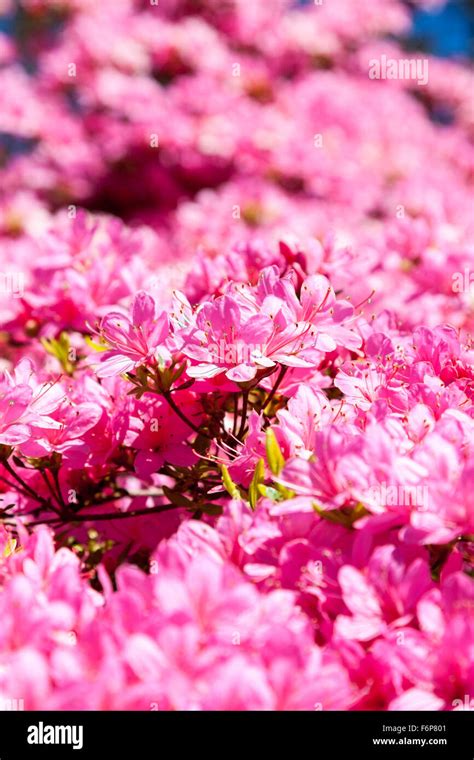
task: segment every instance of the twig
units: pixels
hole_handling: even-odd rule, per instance
[[[263,410],[267,408],[273,399],[288,369],[288,367],[282,365],[277,379],[275,383],[266,400]]]
[[[94,521],[107,520],[124,519],[138,516],[163,512],[178,508],[175,504],[167,504],[161,506],[146,508],[138,510],[133,510],[125,512],[105,513],[86,515],[77,514],[66,519],[60,518],[55,518],[27,523],[27,527],[43,524],[66,523],[87,522]]]
[[[247,412],[249,395],[249,391],[247,390],[243,392],[243,402],[241,416],[241,422],[239,430],[237,434],[237,439],[241,440],[245,431],[245,428],[247,420]]]
[[[26,483],[23,480],[15,471],[7,461],[3,459],[2,463],[5,468],[9,473],[17,482],[26,493],[32,498],[41,503],[49,504],[49,501],[40,496]],[[17,488],[17,486],[14,487]]]
[[[162,395],[179,418],[196,433],[201,436],[212,440],[209,436],[203,433],[198,426],[195,425],[192,421],[187,418],[172,398],[169,392],[164,392],[160,395]]]

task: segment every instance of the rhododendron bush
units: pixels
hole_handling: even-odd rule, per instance
[[[0,4],[14,31],[0,36],[0,508],[0,699],[22,699],[28,710],[457,710],[474,701],[474,348],[473,140],[472,77],[467,65],[405,50],[413,8],[399,0],[334,0],[298,5],[289,0],[100,0],[8,0]],[[383,59],[392,62],[392,76],[369,76],[369,67]],[[426,80],[408,75],[407,59],[425,64]]]

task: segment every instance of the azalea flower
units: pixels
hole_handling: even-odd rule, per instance
[[[259,370],[268,370],[280,365],[288,367],[305,367],[318,366],[326,352],[334,351],[338,346],[356,349],[361,343],[361,338],[348,325],[354,318],[354,310],[347,302],[337,301],[329,282],[323,276],[307,278],[301,288],[301,295],[299,299],[291,278],[279,278],[276,266],[263,271],[255,288],[230,286],[228,290],[214,301],[201,304],[196,313],[195,326],[186,332],[182,352],[196,362],[186,372],[192,377],[212,377],[221,373],[234,382],[247,382],[255,378]]]
[[[41,435],[41,430],[58,429],[60,424],[51,417],[51,413],[56,410],[64,397],[64,392],[60,385],[49,383],[39,383],[36,379],[32,363],[25,359],[18,363],[12,374],[5,372],[0,382],[0,442],[5,445],[17,445],[25,442],[33,437]]]
[[[112,312],[106,315],[102,320],[99,327],[99,334],[111,348],[100,354],[97,371],[98,377],[103,377],[128,372],[145,363],[153,361],[164,361],[169,358],[169,353],[164,345],[169,333],[168,317],[166,312],[161,312],[158,316],[156,304],[152,296],[144,292],[140,292],[135,296],[132,306],[130,316]]]
[[[438,0],[340,0],[336,3],[171,1],[162,3],[25,0],[0,2],[11,18],[12,33],[0,37],[0,703],[21,699],[26,710],[473,710],[474,362],[473,134],[472,75],[465,63],[425,54],[430,71],[421,96],[411,77],[372,79],[373,62],[389,59],[401,73],[414,7],[433,9]],[[61,35],[52,8],[61,7]]]

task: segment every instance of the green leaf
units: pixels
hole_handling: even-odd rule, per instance
[[[163,485],[162,487],[163,492],[172,504],[176,506],[183,507],[190,509],[195,508],[194,502],[189,499],[182,494],[169,488]]]
[[[172,381],[173,383],[177,381],[181,376],[185,370],[186,368],[186,363],[182,363],[181,365],[176,365],[173,367],[172,374]],[[194,379],[191,379],[191,385],[194,381]]]
[[[257,487],[259,494],[265,497],[270,499],[275,502],[279,502],[283,500],[282,496],[276,488],[270,486],[266,486],[260,483]]]
[[[333,523],[341,525],[350,529],[356,521],[369,514],[365,507],[360,503],[352,507],[343,507],[339,509],[325,510],[319,505],[313,502],[313,509],[321,518]]]
[[[13,447],[2,444],[0,446],[0,459],[5,460],[9,458],[13,451]]]
[[[176,381],[181,377],[186,368],[186,363],[181,364],[174,364],[169,367],[159,366],[156,370],[156,377],[157,387],[163,392],[168,392]],[[195,382],[192,380],[190,384],[191,385]]]
[[[268,464],[271,471],[274,475],[279,475],[284,466],[285,462],[284,458],[274,432],[272,428],[268,428],[266,432],[266,452]]]
[[[286,500],[294,498],[296,494],[295,491],[292,490],[286,487],[280,483],[275,483],[275,487],[281,497],[280,500]]]
[[[248,495],[251,508],[254,509],[260,496],[258,486],[264,482],[265,474],[265,467],[263,458],[258,461],[256,467],[255,472],[249,487]]]
[[[233,481],[229,473],[228,469],[225,465],[221,465],[222,480],[224,487],[229,494],[233,498],[239,498],[240,494],[239,490],[237,486]]]
[[[222,505],[210,503],[199,504],[199,509],[203,511],[206,514],[212,516],[220,516],[223,511]]]
[[[46,351],[57,359],[67,374],[71,376],[74,371],[74,361],[71,360],[71,352],[75,357],[75,349],[71,350],[69,337],[66,332],[62,332],[58,338],[41,338],[41,342]]]

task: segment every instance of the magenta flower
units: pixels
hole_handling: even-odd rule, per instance
[[[443,0],[339,0],[335,2],[180,0],[153,2],[70,0],[0,0],[1,9],[21,16],[22,38],[0,32],[0,708],[18,698],[27,710],[474,710],[473,540],[474,530],[474,274],[472,74],[465,63],[404,50],[414,6],[431,9]]]
[[[205,302],[197,309],[194,326],[184,334],[182,352],[194,361],[187,371],[191,377],[211,377],[223,373],[234,382],[246,382],[255,378],[257,372],[281,365],[288,367],[310,367],[319,365],[325,354],[340,348],[357,349],[361,344],[361,339],[350,325],[354,318],[354,310],[349,303],[337,300],[327,278],[314,276],[306,279],[301,288],[301,295],[299,299],[291,278],[280,278],[276,267],[270,267],[261,274],[257,287],[229,286],[225,294],[210,302]]]
[[[136,473],[142,478],[146,479],[159,470],[165,461],[175,465],[184,466],[190,465],[197,461],[197,457],[188,443],[190,429],[170,408],[165,402],[149,403],[143,401],[137,403],[132,416],[138,418],[138,430],[133,439],[132,445],[137,451],[134,465]],[[195,399],[189,394],[184,391],[179,394],[177,401],[181,410],[191,419],[198,423],[197,415],[199,412]]]
[[[100,378],[130,372],[139,365],[149,362],[163,362],[169,358],[169,353],[165,345],[169,332],[168,316],[166,312],[157,313],[156,303],[152,296],[142,291],[135,296],[131,309],[131,316],[110,311],[102,320],[99,327],[99,333],[110,348],[100,355],[97,373]]]

